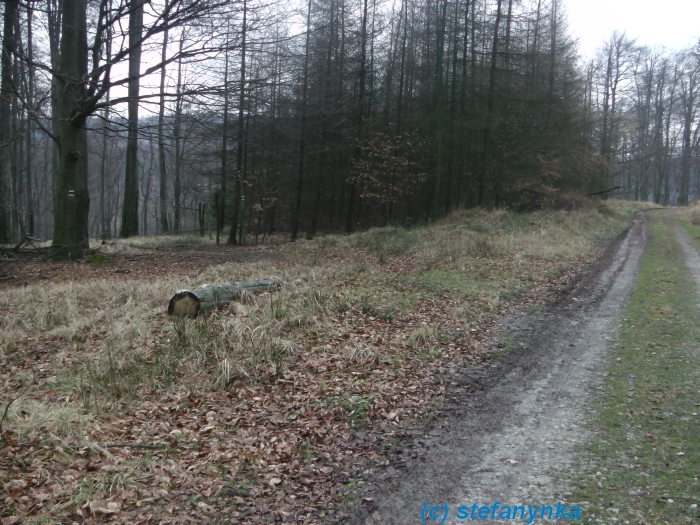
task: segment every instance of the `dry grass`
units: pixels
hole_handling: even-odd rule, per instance
[[[195,287],[204,283],[246,279],[285,273],[273,264],[227,265],[206,270],[197,279],[173,277],[147,282],[133,282],[116,280],[7,289],[0,299],[0,308],[9,313],[0,319],[0,344],[8,349],[33,338],[56,340],[72,353],[72,360],[91,366],[95,377],[121,376],[127,383],[135,368],[151,361],[158,352],[180,357],[194,375],[215,373],[219,385],[222,374],[229,381],[237,377],[258,378],[267,371],[275,371],[293,346],[298,327],[329,329],[328,311],[337,312],[358,305],[367,312],[377,308],[375,279],[387,270],[383,263],[398,255],[409,255],[413,267],[402,278],[432,269],[470,272],[470,267],[482,270],[474,291],[488,293],[487,283],[495,278],[487,260],[510,271],[497,277],[503,280],[551,277],[546,273],[592,253],[597,243],[619,231],[627,219],[606,217],[593,210],[515,214],[504,211],[471,210],[460,212],[433,226],[408,230],[397,228],[374,229],[351,236],[330,236],[299,245],[302,252],[323,251],[322,265],[300,264],[286,271],[292,278],[280,293],[253,304],[237,304],[224,311],[196,321],[173,321],[164,317],[164,307],[175,289]],[[355,252],[351,265],[343,253],[349,248],[365,247],[378,258]],[[119,241],[125,246],[153,246],[154,238]],[[337,288],[337,282],[360,277],[356,289]],[[626,211],[635,205],[608,201],[608,205]],[[139,375],[138,381],[161,379]],[[110,387],[116,394],[132,387],[119,388]],[[397,297],[389,297],[384,303],[392,303]],[[160,242],[173,242],[174,238],[169,237]],[[394,290],[388,289],[389,296],[397,295]],[[151,368],[149,373],[164,374]],[[296,344],[304,344],[297,336]]]
[[[8,289],[0,298],[0,308],[9,313],[0,319],[0,344],[8,350],[35,337],[60,342],[64,351],[56,355],[90,370],[90,380],[103,384],[101,390],[120,395],[147,381],[159,385],[171,375],[208,376],[212,384],[225,385],[237,378],[259,379],[269,373],[276,374],[295,343],[303,346],[303,331],[331,329],[328,312],[336,313],[358,305],[366,313],[386,313],[394,303],[401,302],[401,293],[391,289],[379,290],[374,281],[387,270],[385,262],[403,254],[411,259],[411,268],[399,276],[400,283],[427,270],[457,270],[467,275],[474,293],[495,295],[489,284],[499,278],[506,288],[521,288],[551,277],[551,273],[582,257],[589,257],[600,240],[612,237],[625,224],[626,218],[607,217],[591,209],[580,211],[537,212],[528,214],[478,210],[462,211],[433,226],[408,230],[397,228],[374,229],[351,236],[330,236],[299,245],[302,252],[324,252],[319,266],[310,261],[285,270],[292,278],[280,293],[251,304],[236,304],[227,310],[196,321],[173,321],[164,317],[164,307],[174,291],[207,283],[281,275],[284,271],[272,264],[227,265],[206,270],[197,279],[173,277],[147,282],[134,282],[117,280]],[[347,249],[365,247],[377,258],[355,252],[351,262],[342,255]],[[125,246],[153,246],[155,238],[120,241]],[[634,208],[635,204],[608,201],[608,206],[625,213]],[[360,279],[354,290],[336,286],[347,278]],[[65,367],[55,375],[56,382],[65,371]],[[177,239],[170,237],[160,242],[172,242]]]
[[[688,207],[682,209],[679,214],[682,218],[693,225],[700,226],[700,200],[697,200],[689,205]]]
[[[632,212],[644,205],[606,201],[613,214],[601,214],[595,209],[517,214],[505,211],[463,210],[436,224],[412,229],[380,228],[350,236],[329,236],[283,248],[294,251],[297,264],[281,267],[273,263],[228,264],[207,269],[195,278],[173,276],[148,282],[121,280],[31,286],[6,290],[0,297],[0,346],[4,363],[22,362],[0,388],[0,406],[4,407],[24,387],[28,393],[11,405],[4,427],[23,439],[50,439],[70,448],[96,446],[103,434],[101,419],[151,391],[163,396],[181,396],[193,391],[224,391],[250,384],[271,384],[282,377],[289,363],[304,355],[327,351],[337,339],[337,370],[392,370],[407,360],[439,357],[441,338],[448,328],[469,331],[492,321],[507,304],[594,259],[602,245],[627,226]],[[176,290],[211,283],[283,275],[288,278],[280,293],[264,294],[195,320],[172,320],[165,313],[168,300]],[[342,395],[343,374],[308,385],[320,395]],[[142,250],[159,242],[174,242],[169,239],[130,239],[108,248],[112,250]],[[392,328],[392,322],[410,315],[418,319],[411,329]],[[72,506],[84,504],[88,497],[80,491]],[[363,400],[381,396],[383,387],[376,392],[364,392]],[[377,337],[370,332],[377,322],[382,327]]]

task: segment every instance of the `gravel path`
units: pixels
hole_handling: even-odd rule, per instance
[[[557,502],[572,505],[566,487],[556,485],[557,475],[570,469],[576,448],[587,439],[586,420],[593,394],[607,368],[608,345],[615,337],[620,314],[626,303],[648,236],[647,214],[637,215],[629,231],[611,247],[598,265],[583,277],[574,291],[555,305],[535,315],[521,315],[503,322],[497,338],[515,348],[485,367],[463,371],[455,395],[460,400],[452,408],[452,415],[436,424],[438,430],[408,445],[405,454],[414,457],[394,483],[369,485],[367,493],[372,502],[355,521],[367,524],[397,524],[428,523],[441,523],[446,502],[449,508],[446,524],[476,520],[482,523],[522,523],[528,521],[478,519],[478,514],[472,514],[472,505],[550,505],[556,509]],[[458,519],[458,506],[468,507],[468,519]],[[697,273],[700,277],[700,259],[696,256]],[[432,507],[435,520],[426,515]]]

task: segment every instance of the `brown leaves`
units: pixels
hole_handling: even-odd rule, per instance
[[[363,199],[381,203],[396,202],[403,196],[414,192],[426,178],[426,174],[419,161],[415,160],[412,155],[414,146],[413,139],[407,134],[391,137],[381,133],[372,132],[369,136],[358,144],[360,156],[351,158],[351,175],[350,180],[359,187]]]
[[[48,264],[34,254],[21,252],[11,260],[4,262],[4,272],[13,275],[12,279],[0,280],[0,289],[35,284],[63,283],[91,279],[151,279],[163,276],[182,274],[196,274],[208,266],[235,261],[261,258],[261,254],[227,250],[212,244],[206,242],[190,246],[177,245],[170,243],[147,250],[143,246],[139,249],[118,247],[116,253],[108,252],[109,264],[97,265],[83,262],[63,261]],[[277,250],[270,250],[276,252],[263,254],[266,258],[277,257]]]
[[[1,524],[38,518],[85,523],[117,522],[128,523],[227,522],[250,524],[290,521],[312,524],[329,522],[347,498],[349,485],[373,472],[384,480],[400,473],[400,461],[386,454],[390,444],[409,435],[413,424],[436,417],[435,403],[443,399],[461,370],[487,358],[488,347],[483,343],[495,318],[510,306],[498,296],[503,289],[531,290],[525,301],[541,301],[552,287],[551,273],[563,263],[533,259],[525,264],[514,254],[497,254],[486,243],[469,256],[435,258],[433,250],[419,249],[388,258],[378,267],[372,251],[350,244],[322,253],[321,244],[304,243],[272,249],[290,259],[315,259],[313,270],[289,263],[282,273],[300,276],[283,305],[266,301],[237,308],[236,319],[261,310],[279,308],[269,326],[253,325],[247,333],[250,344],[261,344],[263,329],[287,341],[274,367],[260,367],[260,374],[230,374],[218,384],[214,380],[221,358],[205,341],[161,378],[139,376],[132,389],[115,396],[76,387],[64,392],[60,381],[48,383],[48,377],[84,372],[89,353],[111,327],[98,327],[92,335],[56,342],[40,334],[18,343],[11,353],[2,353],[0,362],[9,372],[3,383],[3,393],[18,392],[26,376],[37,380],[32,400],[82,415],[73,432],[57,432],[57,422],[45,423],[35,441],[8,430],[0,454]],[[144,321],[145,335],[129,343],[146,366],[190,349],[170,343],[178,337],[157,314]],[[185,273],[219,256],[202,248],[202,258],[159,255],[147,263],[137,256],[121,262],[134,274]],[[364,158],[372,170],[387,169],[394,145],[376,143]],[[234,313],[223,310],[190,326],[196,334],[221,330]],[[418,278],[428,271],[453,280],[435,285]],[[569,260],[569,270],[559,274],[553,284],[566,282],[579,263]],[[303,308],[306,300],[306,318],[283,309]],[[229,355],[231,371],[240,365]],[[454,281],[470,284],[455,290]],[[248,340],[241,336],[236,342],[240,347]],[[199,369],[189,364],[197,358]]]

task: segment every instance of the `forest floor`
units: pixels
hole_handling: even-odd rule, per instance
[[[608,286],[590,276],[608,275],[611,287],[619,273],[609,269],[612,252],[592,267],[614,238],[632,247],[631,238],[620,236],[642,204],[610,201],[603,207],[522,214],[478,211],[461,212],[431,226],[411,229],[389,228],[262,248],[231,248],[196,238],[121,241],[106,245],[82,263],[3,262],[1,270],[12,278],[0,281],[0,344],[2,431],[0,462],[3,506],[0,523],[323,523],[356,520],[410,523],[421,518],[407,506],[429,497],[488,498],[497,493],[442,492],[441,485],[408,487],[399,500],[372,490],[376,486],[391,487],[424,472],[430,447],[482,439],[485,431],[504,429],[490,411],[500,401],[506,404],[496,414],[508,414],[508,396],[499,401],[491,386],[506,381],[528,347],[533,367],[551,357],[530,322],[512,321],[512,336],[504,337],[503,320],[547,314],[550,303],[577,305],[577,290],[592,290],[581,306],[583,312],[606,295]],[[267,293],[195,320],[169,320],[164,309],[175,290],[210,283],[269,276],[287,278],[280,293]],[[515,431],[492,441],[490,457],[515,472],[519,454],[531,444]],[[531,407],[540,412],[539,398],[550,395],[546,378],[535,373]],[[456,458],[443,454],[434,466],[442,465],[446,481],[458,475]],[[542,453],[544,470],[559,460],[544,437],[535,450]],[[460,417],[481,412],[485,427],[459,427]],[[568,375],[577,367],[561,357],[549,367]],[[499,470],[486,464],[480,475],[496,477]],[[508,497],[543,496],[528,491],[501,494]],[[581,359],[596,362],[596,353],[581,352]],[[566,413],[566,405],[552,403],[551,411]],[[407,515],[391,509],[398,501]],[[555,330],[551,338],[570,337]],[[474,460],[473,450],[462,458]]]
[[[273,239],[273,244],[244,247],[225,245],[225,238],[218,247],[206,237],[178,235],[158,237],[135,238],[128,241],[108,240],[103,246],[96,242],[94,253],[81,263],[63,261],[45,264],[46,253],[41,244],[36,251],[30,245],[0,263],[0,269],[5,276],[0,282],[0,289],[37,284],[54,284],[91,279],[127,278],[133,280],[146,280],[176,274],[195,274],[210,266],[232,263],[237,263],[288,260],[288,253],[278,239]]]

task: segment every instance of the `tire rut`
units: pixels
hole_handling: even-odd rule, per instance
[[[515,348],[502,357],[480,368],[470,369],[460,381],[465,392],[456,394],[462,401],[451,409],[451,415],[436,425],[443,432],[414,440],[404,451],[413,457],[395,482],[369,485],[367,492],[372,500],[353,521],[370,525],[420,523],[424,503],[450,507],[446,523],[462,523],[456,517],[457,506],[490,505],[497,501],[504,505],[556,505],[558,501],[571,505],[565,487],[556,486],[557,478],[571,467],[577,448],[590,436],[586,422],[593,394],[607,368],[608,347],[614,337],[648,239],[647,213],[639,213],[620,241],[611,246],[597,266],[585,275],[573,292],[558,303],[535,315],[522,314],[506,320],[500,326],[497,338],[514,343]],[[504,523],[482,519],[481,523]]]

